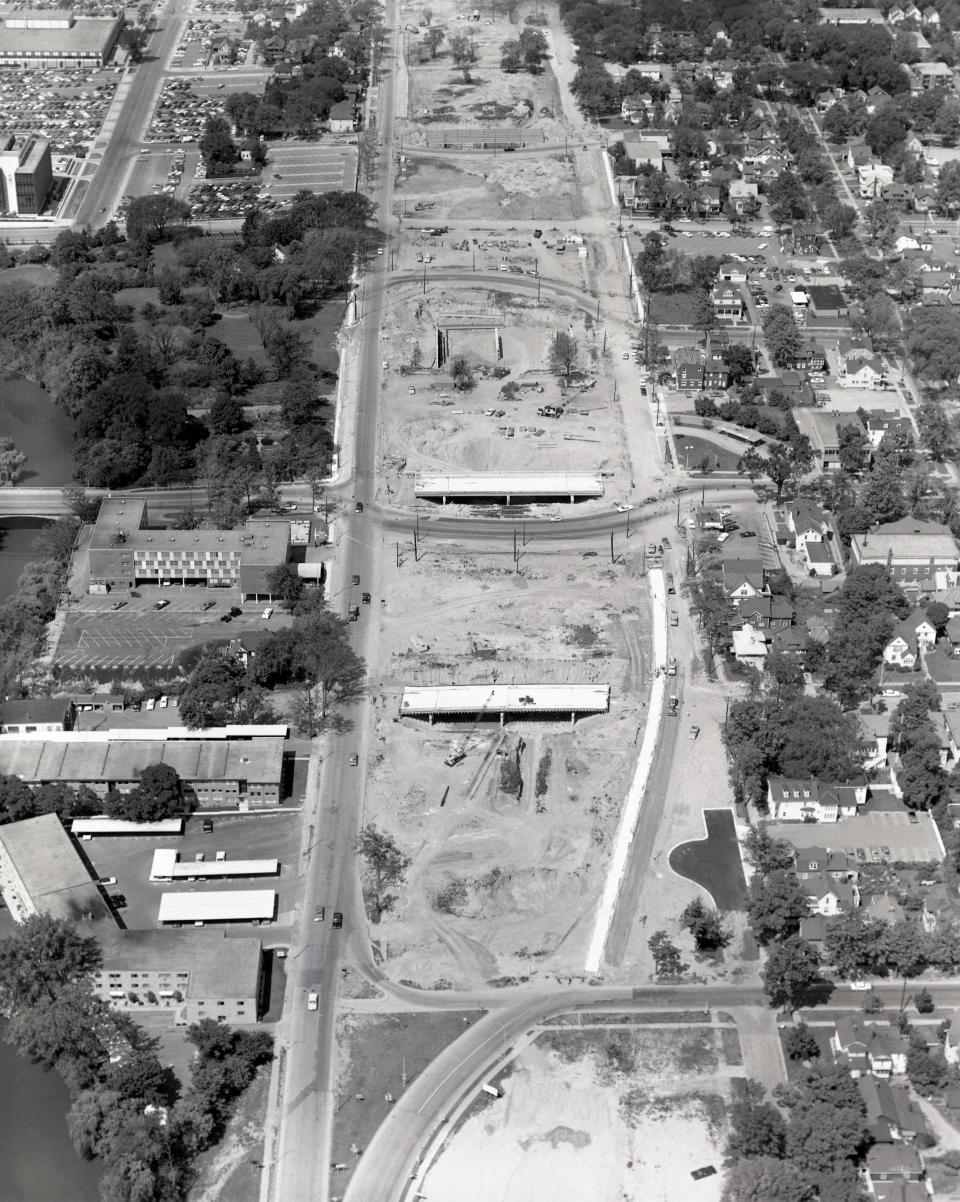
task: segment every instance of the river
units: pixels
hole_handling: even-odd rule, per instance
[[[0,1131],[0,1194],[5,1202],[98,1202],[99,1166],[97,1162],[84,1162],[76,1155],[67,1132],[65,1117],[70,1101],[67,1089],[57,1074],[43,1069],[18,1056],[11,1046],[0,1040]]]
[[[53,485],[67,486],[72,478],[73,422],[63,410],[55,406],[49,395],[38,385],[20,376],[0,378],[0,435],[12,438],[16,446],[27,458],[19,484],[44,486]]]

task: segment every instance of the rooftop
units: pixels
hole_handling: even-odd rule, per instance
[[[189,971],[190,977],[186,993],[191,997],[245,998],[256,995],[260,972],[261,941],[255,937],[228,938],[225,932],[158,930],[115,930],[101,936],[99,941],[103,950],[103,971]]]
[[[79,17],[71,28],[11,28],[5,25],[0,28],[0,55],[5,56],[17,55],[69,53],[94,55],[102,54],[121,18],[117,17],[105,18]]]
[[[158,915],[158,922],[236,921],[273,920],[276,910],[277,894],[275,890],[240,890],[236,891],[218,891],[162,893]]]
[[[0,705],[0,725],[11,723],[40,723],[63,722],[71,705],[70,698],[48,698],[41,697],[37,698],[3,701]]]
[[[0,826],[0,843],[11,861],[26,891],[37,910],[55,917],[74,920],[115,921],[112,913],[93,879],[90,871],[56,815],[48,814]]]

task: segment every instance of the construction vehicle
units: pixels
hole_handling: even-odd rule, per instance
[[[550,404],[538,407],[537,412],[537,416],[548,418],[560,418],[563,414],[563,408],[559,406],[549,405]]]
[[[465,759],[466,753],[462,745],[454,745],[444,758],[443,763],[447,766],[454,766]]]
[[[667,674],[674,677],[677,673],[677,661],[675,656],[671,656],[668,661],[667,670]]]

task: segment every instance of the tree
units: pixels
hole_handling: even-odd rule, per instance
[[[549,363],[550,369],[556,376],[562,376],[568,380],[572,372],[577,367],[578,351],[578,344],[576,339],[566,332],[558,331],[551,341],[549,353]]]
[[[227,395],[218,397],[212,404],[207,416],[207,424],[212,434],[222,434],[231,435],[240,433],[245,429],[246,425],[241,405],[234,397]]]
[[[808,911],[806,900],[792,871],[776,870],[763,877],[756,875],[751,882],[747,905],[747,913],[750,924],[758,940],[764,944],[776,939],[783,939],[798,932],[800,919]]]
[[[657,977],[680,977],[686,970],[687,966],[683,961],[679,950],[664,930],[657,930],[648,940],[648,947],[654,959],[654,966]]]
[[[922,400],[917,410],[917,420],[921,439],[935,461],[941,462],[954,456],[956,448],[956,434],[943,405],[938,400],[928,397]]]
[[[882,524],[895,521],[907,513],[907,503],[902,490],[902,467],[894,455],[879,455],[875,461],[873,469],[867,478],[860,497],[861,504],[871,516],[872,522]]]
[[[770,1103],[764,1100],[764,1092],[762,1086],[748,1079],[745,1083],[745,1097],[732,1103],[729,1109],[729,1118],[731,1131],[727,1144],[727,1154],[733,1161],[760,1156],[779,1158],[783,1156],[785,1144],[786,1124],[779,1111]]]
[[[793,869],[794,857],[792,846],[785,840],[773,839],[764,823],[755,827],[751,827],[743,841],[744,852],[756,872],[763,876],[775,871],[781,871]]]
[[[53,998],[59,989],[68,983],[82,981],[101,966],[102,957],[99,945],[94,938],[81,936],[72,922],[42,914],[28,916],[13,934],[0,939],[0,996],[5,1011],[35,1005],[44,997]]]
[[[768,206],[771,215],[779,227],[795,221],[809,218],[811,211],[802,182],[794,172],[785,169],[773,180],[767,190]]]
[[[773,306],[763,320],[764,337],[774,366],[792,368],[803,344],[802,336],[791,313],[782,306]]]
[[[881,946],[881,941],[885,928],[883,923],[856,914],[835,916],[826,926],[825,939],[825,958],[827,963],[833,965],[838,977],[856,980],[875,975],[886,971]]]
[[[928,1095],[943,1088],[948,1081],[949,1071],[942,1054],[933,1055],[923,1046],[912,1046],[907,1053],[906,1068],[908,1079],[918,1092]]]
[[[189,205],[165,194],[136,197],[130,203],[125,221],[127,236],[131,243],[143,242],[150,243],[162,240],[170,226],[186,221],[190,214]]]
[[[797,1025],[788,1027],[783,1037],[784,1049],[789,1059],[795,1061],[807,1061],[819,1058],[821,1051],[820,1046],[815,1036],[805,1022]]]
[[[448,40],[448,46],[455,65],[460,69],[466,72],[471,64],[475,63],[478,56],[476,46],[472,39],[464,35],[453,35]]]
[[[956,382],[960,373],[960,317],[949,308],[939,307],[924,307],[911,310],[905,321],[907,351],[919,375],[926,380]]]
[[[26,461],[26,455],[16,449],[13,439],[8,436],[0,436],[0,486],[11,486],[16,484],[22,475],[22,469]]]
[[[791,1163],[774,1157],[762,1156],[739,1160],[726,1174],[723,1202],[813,1202],[817,1192],[812,1182]]]
[[[128,793],[120,793],[114,790],[107,794],[105,810],[108,817],[139,822],[155,822],[182,814],[187,807],[182,781],[174,768],[161,763],[148,764],[141,770],[139,783]]]
[[[238,158],[238,150],[231,136],[229,123],[221,116],[212,115],[207,117],[199,144],[200,153],[209,174],[213,174],[231,171]]]
[[[280,564],[266,573],[266,581],[271,597],[277,599],[287,612],[294,612],[302,601],[305,589],[303,579],[291,572],[287,564]]]
[[[751,480],[762,474],[766,476],[776,487],[778,504],[782,498],[783,489],[788,482],[795,481],[808,472],[813,465],[813,454],[806,436],[802,436],[794,445],[786,446],[780,442],[771,446],[767,455],[763,456],[751,448],[738,461],[738,473],[748,475]]]
[[[793,1009],[808,993],[811,987],[819,981],[819,959],[814,947],[797,935],[791,935],[769,950],[763,972],[764,988],[774,1005],[785,1005]]]
[[[450,373],[453,380],[454,389],[464,392],[471,391],[475,386],[475,377],[467,359],[463,355],[452,358],[450,365]]]
[[[942,635],[944,631],[950,616],[950,608],[942,602],[935,601],[927,604],[925,614],[928,620],[934,627],[937,633],[938,637]]]
[[[913,997],[914,1004],[919,1014],[927,1015],[933,1013],[935,1009],[935,1004],[933,996],[927,988],[922,988]]]
[[[960,161],[948,161],[942,165],[937,178],[936,199],[937,210],[941,213],[952,214],[960,210]]]
[[[217,647],[204,651],[181,692],[179,700],[179,714],[189,729],[225,726],[229,724],[257,721],[262,703],[259,691],[251,686],[244,668],[236,657],[225,648]]]
[[[807,1107],[797,1108],[792,1114],[787,1127],[786,1155],[798,1169],[806,1173],[842,1172],[859,1159],[868,1138],[868,1131],[861,1106],[836,1107],[826,1102],[817,1102]]]
[[[401,852],[393,838],[385,832],[381,832],[372,824],[367,824],[361,829],[356,848],[363,859],[365,867],[364,895],[371,910],[371,921],[379,922],[383,914],[392,910],[397,898],[391,891],[404,883],[406,870],[411,862],[410,857]]]
[[[431,27],[427,29],[423,42],[427,49],[431,59],[435,59],[437,51],[445,36],[444,30],[439,27]]]
[[[914,978],[922,973],[929,965],[928,943],[924,933],[913,924],[905,922],[898,922],[885,927],[878,941],[878,951],[883,963],[896,975],[906,979]]]
[[[725,357],[732,383],[740,383],[746,376],[754,374],[754,359],[752,351],[744,344],[730,344],[726,349]]]
[[[710,294],[699,292],[694,295],[692,306],[691,324],[694,328],[706,331],[712,329],[717,323],[716,312]]]
[[[869,447],[869,442],[863,429],[858,422],[850,422],[843,425],[838,423],[836,428],[838,437],[839,457],[841,470],[850,473],[858,472],[863,468]]]
[[[685,908],[680,917],[680,925],[691,933],[698,951],[712,951],[726,946],[731,938],[731,933],[723,925],[718,913],[706,907],[700,898],[694,898]]]

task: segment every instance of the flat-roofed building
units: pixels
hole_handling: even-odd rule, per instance
[[[605,488],[599,474],[587,473],[519,473],[484,473],[469,475],[448,475],[418,474],[415,481],[415,493],[417,497],[438,500],[445,504],[450,500],[505,501],[508,505],[514,500],[557,500],[573,502],[579,499],[602,497]]]
[[[237,922],[271,922],[276,915],[277,893],[273,890],[238,890],[234,891],[214,891],[167,893],[162,894],[158,916],[159,924],[195,924]]]
[[[853,535],[850,548],[853,561],[858,564],[881,564],[888,568],[894,580],[904,582],[926,578],[938,570],[957,571],[960,567],[960,546],[948,527],[939,523],[923,521],[912,516],[884,524],[871,531]]]
[[[104,66],[113,54],[123,26],[123,16],[77,18],[67,10],[21,11],[3,15],[0,30],[0,68],[36,69]]]
[[[469,718],[487,718],[504,723],[508,718],[525,717],[546,720],[569,717],[572,723],[578,716],[608,712],[610,702],[610,685],[550,684],[514,685],[496,684],[478,684],[459,686],[409,686],[404,689],[400,707],[401,716],[427,718],[432,724],[435,719],[454,720]]]
[[[0,136],[0,210],[11,215],[34,216],[41,213],[53,186],[52,161],[49,140],[31,135],[7,134]]]
[[[196,585],[225,588],[238,588],[245,599],[269,599],[274,596],[267,578],[271,571],[287,562],[291,543],[289,520],[249,521],[244,528],[235,531],[150,529],[147,525],[149,516],[146,502],[109,498],[102,503],[89,546],[90,590],[102,592],[110,588],[132,588],[141,583]]]
[[[57,783],[75,787],[86,786],[102,798],[113,788],[125,793],[135,788],[145,767],[162,763],[173,768],[202,809],[225,806],[246,810],[279,805],[283,774],[283,734],[252,734],[248,737],[201,737],[214,732],[184,732],[181,737],[174,728],[163,733],[130,729],[57,734],[33,737],[0,736],[0,773],[16,776],[32,786]]]
[[[180,837],[183,833],[184,819],[180,818],[163,819],[152,822],[138,823],[130,820],[112,819],[102,815],[85,818],[72,819],[71,830],[75,837],[85,840],[100,837]]]
[[[60,732],[72,730],[75,722],[75,707],[68,698],[33,698],[8,700],[0,703],[0,734],[27,734]]]
[[[10,823],[0,827],[0,891],[11,915],[18,924],[37,913],[77,922],[116,923],[115,915],[106,902],[87,865],[54,813]]]
[[[279,875],[279,860],[275,858],[254,860],[230,860],[218,858],[212,861],[202,860],[180,861],[180,853],[173,849],[157,849],[154,853],[149,880],[153,882],[181,880],[226,879],[233,877],[275,876]]]
[[[93,974],[93,992],[116,1008],[135,1012],[173,1010],[178,1026],[208,1018],[232,1024],[254,1024],[266,1006],[261,940],[252,937],[228,938],[225,932],[154,930],[118,930],[100,938],[104,966]]]

